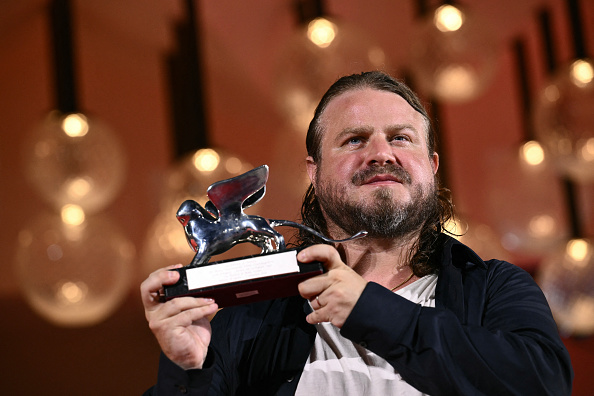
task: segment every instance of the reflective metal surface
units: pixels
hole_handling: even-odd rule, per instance
[[[351,237],[343,240],[332,240],[301,224],[286,220],[270,220],[254,215],[246,215],[243,210],[258,202],[265,195],[265,187],[268,177],[269,169],[267,165],[263,165],[236,177],[214,183],[206,190],[209,200],[204,207],[192,200],[187,200],[182,203],[176,214],[177,218],[183,226],[189,245],[197,253],[188,267],[196,267],[207,263],[213,255],[224,253],[238,243],[249,242],[261,248],[263,253],[268,253],[285,250],[284,236],[273,228],[277,226],[290,226],[303,229],[314,234],[328,242],[342,242],[365,236],[368,232],[362,231]]]

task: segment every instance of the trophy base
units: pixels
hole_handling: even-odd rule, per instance
[[[180,279],[176,284],[164,287],[161,300],[168,301],[174,298],[187,296],[213,298],[220,308],[289,296],[298,295],[298,284],[304,280],[323,273],[325,269],[320,262],[304,263],[298,262],[296,258],[297,250],[286,251],[215,262],[198,267],[185,267],[172,270],[180,273]]]

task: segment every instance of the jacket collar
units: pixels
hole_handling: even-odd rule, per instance
[[[437,251],[435,259],[440,260],[440,268],[435,297],[436,308],[444,308],[453,312],[462,323],[480,323],[485,299],[487,265],[474,251],[450,236],[441,233],[439,238],[442,246],[440,255]]]
[[[441,267],[451,264],[460,269],[468,270],[475,267],[486,269],[487,265],[473,250],[456,239],[446,234],[443,233],[439,235],[438,244],[442,246],[441,251],[441,257],[436,258],[441,261]]]

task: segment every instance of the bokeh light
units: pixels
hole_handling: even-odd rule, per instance
[[[497,52],[497,47],[488,29],[488,25],[478,19],[476,15],[468,15],[468,12],[452,5],[442,5],[431,16],[419,21],[411,41],[409,69],[419,90],[426,95],[440,100],[452,102],[464,102],[474,99],[484,91],[491,81],[494,74]]]
[[[489,221],[500,236],[503,247],[518,257],[533,261],[538,260],[562,244],[568,236],[564,195],[561,185],[554,168],[548,160],[540,144],[533,140],[514,148],[494,151],[488,159],[487,185],[492,186],[485,194],[485,201],[488,205]]]
[[[124,182],[126,169],[124,152],[116,136],[101,121],[78,113],[63,115],[57,112],[52,112],[46,118],[30,135],[24,148],[23,163],[26,178],[42,197],[58,211],[65,205],[70,204],[79,205],[86,213],[97,213],[111,203],[120,190]]]
[[[15,269],[23,293],[28,303],[40,316],[57,325],[67,327],[91,326],[104,320],[115,311],[127,294],[132,276],[132,264],[135,253],[134,247],[117,225],[105,215],[88,217],[79,223],[80,220],[63,222],[63,215],[44,213],[19,232]]]
[[[372,70],[387,69],[386,58],[383,49],[372,41],[365,33],[346,23],[330,18],[318,18],[296,30],[280,53],[276,68],[275,86],[277,102],[281,111],[295,130],[305,133],[313,115],[316,106],[326,89],[340,76]]]
[[[594,178],[594,89],[592,61],[581,59],[575,61],[569,66],[562,69],[555,75],[543,90],[538,99],[534,114],[534,123],[536,136],[552,159],[560,173],[579,182],[591,182]]]
[[[583,336],[594,334],[594,247],[589,239],[572,239],[544,260],[538,271],[536,278],[547,299],[559,328],[560,332],[566,336],[572,335]]]

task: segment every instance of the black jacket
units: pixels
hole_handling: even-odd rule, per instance
[[[494,260],[484,262],[470,249],[453,239],[442,235],[443,249],[433,257],[441,262],[436,290],[435,308],[421,307],[372,282],[368,284],[341,330],[343,336],[365,347],[388,361],[406,382],[423,392],[432,395],[570,395],[573,375],[569,356],[558,335],[557,328],[543,294],[530,276],[523,270],[506,262]],[[307,303],[300,296],[223,309],[212,321],[213,335],[204,369],[184,371],[162,355],[157,385],[149,390],[145,395],[171,395],[185,392],[192,395],[293,395],[316,335],[315,327],[305,321]]]

